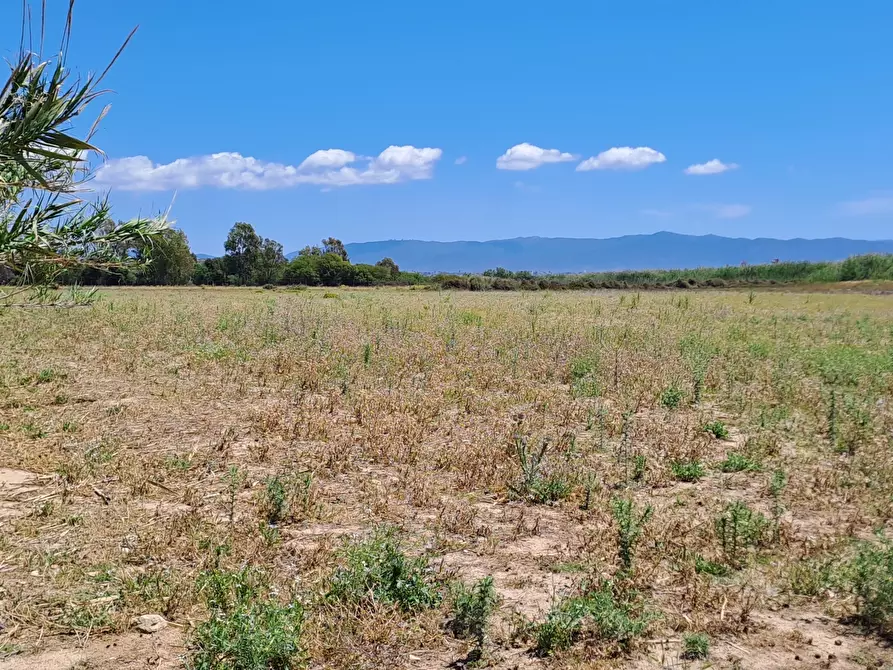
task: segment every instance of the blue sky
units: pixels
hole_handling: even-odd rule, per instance
[[[112,107],[96,139],[110,160],[94,183],[108,189],[120,219],[168,207],[176,190],[173,215],[198,252],[218,253],[231,223],[243,219],[292,250],[330,235],[349,241],[406,238],[444,240],[542,236],[602,237],[664,230],[737,236],[893,238],[893,39],[893,3],[885,1],[617,2],[339,2],[167,0],[79,0],[70,62],[81,71],[103,67],[133,25],[140,30],[107,79]],[[19,4],[9,1],[0,10],[0,44],[8,58],[18,46]],[[66,3],[49,0],[51,36]]]

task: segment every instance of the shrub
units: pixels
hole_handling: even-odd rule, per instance
[[[521,470],[521,478],[519,482],[509,485],[509,489],[516,497],[529,500],[536,503],[543,503],[554,502],[565,498],[570,494],[571,486],[567,479],[560,474],[554,473],[548,476],[544,474],[544,459],[550,442],[546,439],[542,439],[538,448],[530,449],[528,437],[516,437],[515,442],[515,450]]]
[[[622,569],[626,574],[632,571],[635,548],[644,526],[650,519],[654,509],[649,505],[639,514],[632,499],[613,499],[612,504],[612,512],[618,528],[618,558]]]
[[[267,479],[260,507],[265,519],[269,524],[274,525],[288,521],[296,521],[305,518],[310,512],[314,502],[312,474],[308,473],[290,473],[292,474],[272,476]]]
[[[737,567],[741,566],[748,550],[759,546],[763,543],[769,523],[764,515],[751,509],[743,501],[736,501],[727,504],[722,513],[715,520],[715,530],[725,555],[730,564]]]
[[[492,577],[488,576],[478,581],[470,588],[463,583],[459,583],[454,588],[453,597],[454,616],[449,626],[456,637],[474,640],[477,656],[480,656],[484,643],[490,617],[496,607],[497,599]]]
[[[622,649],[627,649],[635,638],[641,636],[656,617],[653,613],[646,610],[635,592],[619,590],[615,582],[603,579],[593,589],[585,589],[582,595],[564,600],[554,606],[547,616],[546,621],[539,626],[536,637],[536,652],[543,657],[571,647],[580,636],[587,624],[591,625],[594,635],[601,640],[615,643]]]
[[[680,481],[687,482],[695,482],[701,479],[705,474],[705,470],[702,463],[697,460],[692,461],[675,461],[671,462],[671,470],[675,478]]]
[[[244,568],[236,573],[216,570],[203,573],[199,581],[199,589],[204,597],[210,613],[209,619],[197,625],[190,636],[185,664],[188,670],[256,670],[260,668],[285,670],[301,667],[303,659],[301,640],[304,608],[297,602],[281,603],[270,594],[270,587],[263,573],[251,568]]]
[[[686,635],[683,639],[683,649],[682,658],[689,660],[707,659],[709,652],[710,640],[707,634],[701,633]]]
[[[349,544],[344,552],[347,565],[336,570],[329,579],[328,598],[358,603],[370,600],[377,602],[396,605],[406,611],[414,611],[437,606],[442,601],[438,586],[432,577],[426,557],[410,558],[405,554],[393,528],[378,528],[367,539]]]
[[[881,537],[877,543],[864,542],[859,546],[859,550],[851,566],[853,587],[858,600],[858,614],[865,624],[885,634],[893,634],[893,541]]]
[[[661,393],[660,402],[662,406],[668,409],[675,409],[679,407],[683,401],[685,396],[684,392],[676,386],[670,386]]]
[[[720,421],[718,420],[705,424],[704,429],[718,439],[727,439],[729,435],[727,427]]]

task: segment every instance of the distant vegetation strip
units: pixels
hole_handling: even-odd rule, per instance
[[[893,280],[893,254],[870,254],[853,256],[843,261],[815,262],[806,261],[684,269],[615,271],[577,274],[542,274],[497,268],[478,274],[426,274],[403,271],[392,258],[384,258],[374,264],[350,263],[345,245],[337,238],[327,238],[318,246],[306,246],[291,261],[285,257],[278,242],[260,237],[249,223],[237,223],[232,227],[225,244],[226,254],[220,257],[199,259],[191,252],[185,233],[169,229],[155,244],[122,249],[120,253],[152,261],[141,267],[112,272],[90,267],[71,270],[62,278],[62,283],[77,283],[83,285],[189,285],[242,286],[411,286],[478,291],[495,290],[561,290],[611,288],[637,288],[641,289],[723,287],[769,284],[819,284],[861,280]],[[7,269],[7,282],[16,280]]]

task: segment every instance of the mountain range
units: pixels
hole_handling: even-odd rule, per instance
[[[479,272],[496,267],[545,273],[573,273],[622,270],[683,268],[769,263],[776,259],[784,261],[833,261],[864,253],[893,253],[893,240],[870,241],[841,238],[812,239],[732,238],[713,235],[698,236],[660,232],[647,235],[630,235],[602,239],[527,237],[500,240],[440,242],[413,240],[393,240],[345,244],[350,260],[355,263],[374,263],[389,256],[404,270],[423,272]]]

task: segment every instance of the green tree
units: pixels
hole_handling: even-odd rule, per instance
[[[348,254],[344,245],[341,240],[333,237],[330,237],[322,240],[323,250],[324,254],[335,254],[345,261],[349,261]]]
[[[321,256],[323,252],[319,246],[311,246],[306,246],[298,252],[298,256]]]
[[[190,249],[187,237],[182,230],[169,229],[156,239],[152,245],[140,244],[136,250],[137,256],[151,262],[141,270],[139,279],[144,283],[155,285],[186,285],[192,278],[196,260]]]
[[[0,90],[0,267],[18,283],[16,287],[0,291],[0,301],[9,305],[22,298],[39,300],[52,304],[64,304],[59,294],[51,293],[49,287],[68,269],[91,267],[106,269],[137,265],[142,260],[120,253],[120,249],[150,243],[169,227],[165,218],[139,219],[109,226],[110,208],[106,199],[87,204],[76,194],[91,176],[87,160],[89,153],[98,150],[91,142],[92,131],[83,139],[72,134],[70,130],[89,105],[104,93],[99,87],[104,76],[131,38],[132,32],[104,72],[72,81],[66,63],[68,50],[64,48],[56,58],[44,60],[41,54],[23,50],[10,62],[10,75]],[[71,19],[74,4],[71,0],[63,36],[63,45],[70,43]],[[75,302],[88,301],[92,294],[80,294]]]
[[[313,286],[320,285],[320,277],[316,267],[316,262],[321,256],[299,255],[288,264],[283,273],[282,281],[287,284]]]
[[[286,263],[286,259],[283,253],[283,248],[280,243],[270,239],[264,239],[254,261],[253,272],[254,283],[263,285],[276,283],[281,279]]]
[[[386,269],[392,277],[398,275],[400,271],[399,267],[395,261],[389,257],[386,257],[376,263],[377,267]]]
[[[237,222],[230,231],[224,245],[226,253],[226,266],[228,274],[236,277],[240,284],[249,284],[263,243],[261,238],[250,224],[243,222]]]
[[[326,286],[353,285],[355,282],[354,267],[340,256],[334,253],[325,253],[316,260],[316,269],[319,275],[321,283]]]

